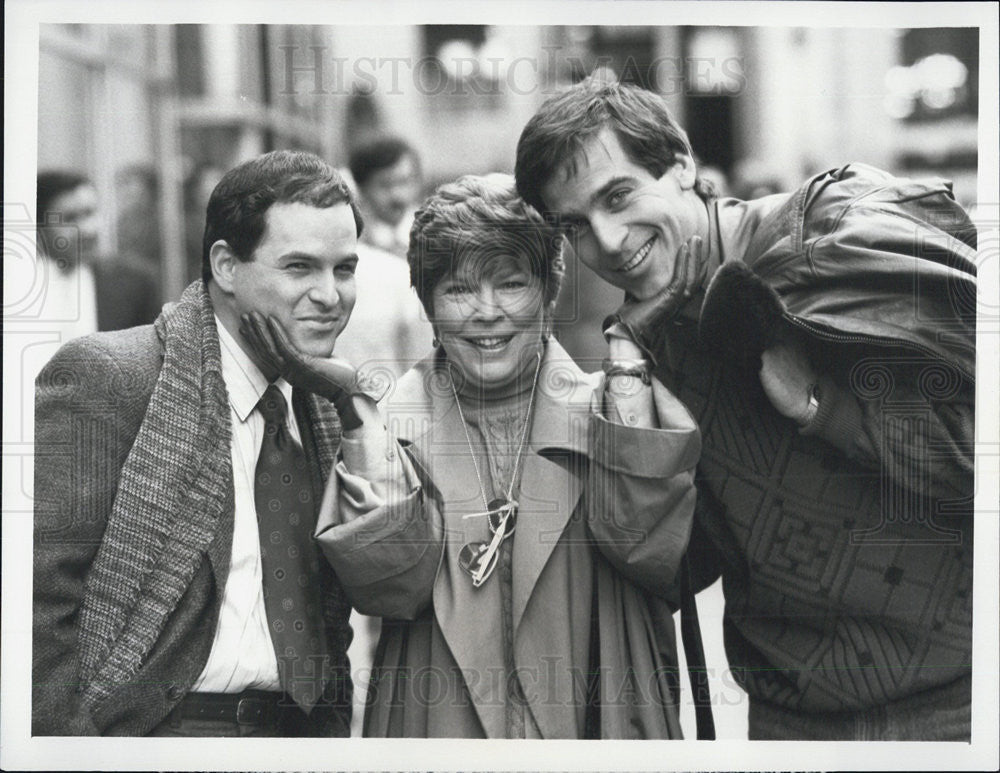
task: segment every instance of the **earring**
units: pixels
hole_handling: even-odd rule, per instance
[[[436,349],[440,347],[441,343],[438,337],[435,335],[432,339],[432,347]]]
[[[542,333],[542,340],[545,344],[551,339],[553,332],[551,323],[546,323]]]

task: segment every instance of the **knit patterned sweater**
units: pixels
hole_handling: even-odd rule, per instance
[[[806,435],[771,406],[756,376],[736,376],[698,346],[696,323],[686,320],[669,325],[658,375],[692,411],[702,430],[703,448],[698,477],[699,502],[689,555],[704,587],[722,572],[725,598],[725,642],[730,669],[751,698],[792,711],[810,713],[862,710],[910,697],[928,689],[947,685],[971,672],[972,505],[955,510],[953,517],[928,519],[931,500],[902,496],[884,482],[879,470],[853,461],[823,439]]]

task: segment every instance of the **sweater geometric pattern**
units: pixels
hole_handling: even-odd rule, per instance
[[[949,683],[971,671],[972,508],[930,523],[885,505],[881,473],[851,461],[821,439],[805,436],[770,405],[756,377],[736,376],[698,348],[696,326],[680,323],[667,326],[667,355],[661,358],[660,377],[691,410],[702,430],[703,450],[698,473],[699,501],[696,519],[709,544],[693,538],[691,560],[704,585],[714,579],[711,563],[721,568],[726,602],[725,641],[730,669],[751,698],[797,711],[822,712],[867,709]]]

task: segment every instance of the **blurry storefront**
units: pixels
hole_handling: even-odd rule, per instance
[[[149,263],[160,275],[164,299],[174,298],[198,272],[204,203],[223,171],[258,153],[279,147],[309,149],[342,166],[350,143],[370,131],[392,131],[405,135],[421,151],[428,188],[466,172],[511,171],[517,138],[524,123],[546,96],[596,70],[661,92],[690,133],[696,153],[724,191],[746,196],[786,188],[814,171],[859,160],[905,174],[935,174],[955,179],[958,198],[971,205],[975,194],[979,43],[976,29],[822,29],[786,27],[516,26],[87,25],[43,24],[40,30],[38,168],[71,168],[91,175],[104,203],[104,248]],[[575,272],[561,310],[561,331],[571,352],[595,357],[602,341],[592,328],[618,296]]]

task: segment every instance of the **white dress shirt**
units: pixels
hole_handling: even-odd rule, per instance
[[[276,658],[268,627],[262,584],[262,568],[254,490],[255,472],[266,424],[256,406],[270,383],[216,316],[220,344],[222,372],[230,404],[232,430],[231,453],[234,488],[234,516],[231,561],[218,622],[207,663],[191,691],[236,693],[249,688],[276,691],[281,690]],[[366,427],[361,437],[352,440],[342,438],[341,449],[345,461],[338,463],[335,475],[338,482],[327,487],[340,493],[340,507],[348,518],[357,517],[381,505],[388,490],[402,486],[403,473],[396,454],[386,455],[387,444],[384,427]],[[301,445],[301,437],[292,406],[292,386],[282,378],[274,382],[285,397],[288,408],[287,428],[294,441]]]
[[[276,658],[267,623],[267,615],[263,597],[261,559],[254,491],[255,471],[265,427],[264,419],[255,407],[270,383],[216,317],[221,349],[222,373],[229,397],[232,428],[231,452],[234,487],[234,517],[231,562],[215,636],[206,666],[192,687],[193,691],[234,693],[250,688],[277,691],[281,690]],[[282,378],[275,382],[286,399],[288,410],[287,428],[295,442],[301,443],[298,427],[291,406],[292,386]]]

